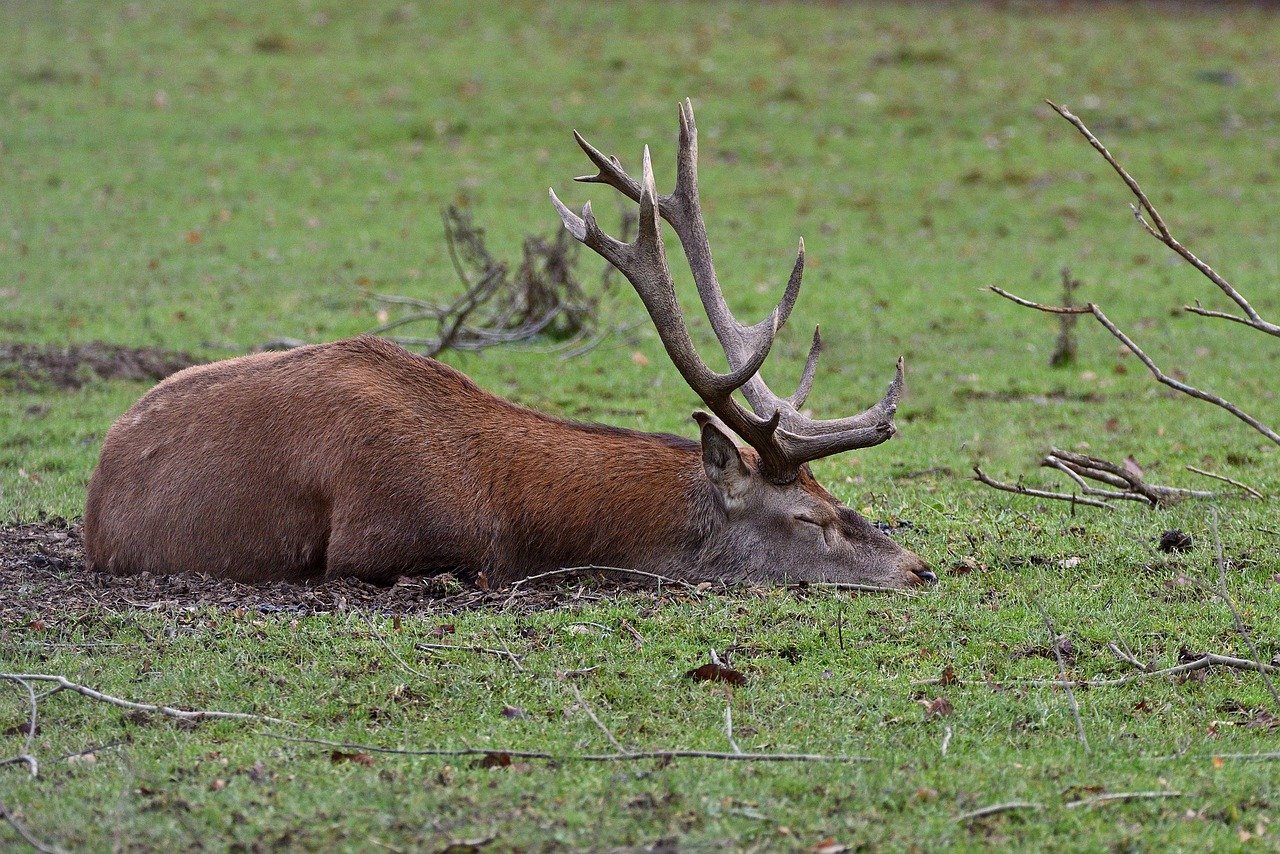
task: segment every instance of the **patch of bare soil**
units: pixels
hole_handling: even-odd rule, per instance
[[[666,599],[673,594],[665,589],[660,595],[642,585],[618,581],[592,581],[586,586],[578,579],[540,587],[524,585],[517,592],[481,590],[448,577],[405,577],[393,586],[379,587],[350,578],[308,585],[277,582],[260,585],[248,585],[197,574],[116,576],[86,570],[80,524],[55,518],[40,522],[15,526],[0,526],[0,625],[19,620],[28,621],[46,615],[75,616],[97,610],[124,612],[141,610],[174,611],[209,607],[302,615],[359,610],[385,614],[442,615],[475,609],[504,609],[524,613],[576,606],[625,591]]]
[[[158,380],[203,361],[187,353],[146,347],[129,347],[98,342],[63,347],[38,344],[0,343],[0,381],[11,381],[19,390],[31,390],[52,386],[61,390],[77,389],[95,379]]]

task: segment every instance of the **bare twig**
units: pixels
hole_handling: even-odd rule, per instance
[[[1101,794],[1069,802],[1064,805],[1067,809],[1088,808],[1120,802],[1127,802],[1137,800],[1176,798],[1184,796],[1179,791],[1157,790],[1151,791],[1122,792]]]
[[[1147,483],[1134,468],[1091,456],[1061,449],[1054,447],[1041,464],[1062,471],[1074,480],[1086,494],[1101,497],[1105,500],[1118,499],[1141,501],[1153,507],[1168,505],[1187,498],[1210,499],[1224,497],[1217,493]],[[1084,482],[1084,478],[1107,484],[1118,490],[1104,490],[1093,487]]]
[[[1011,484],[995,480],[986,475],[979,466],[974,466],[975,477],[979,482],[996,489],[1030,497],[1067,501],[1073,505],[1079,505],[1114,510],[1114,506],[1100,501],[1072,494],[1053,492],[1031,488],[1020,484]]]
[[[1126,650],[1122,650],[1116,643],[1112,642],[1108,644],[1109,648],[1117,658],[1144,673],[1149,672],[1151,668],[1145,663],[1143,663]]]
[[[25,841],[35,849],[42,854],[62,854],[63,849],[44,842],[32,834],[13,814],[4,804],[0,802],[0,814],[21,837]]]
[[[659,574],[640,570],[620,567],[586,565],[582,566],[560,568],[524,577],[512,583],[510,594],[504,606],[509,607],[521,590],[522,586],[530,582],[541,580],[546,578],[592,572],[629,575],[656,581],[659,587],[664,583],[678,586],[694,593],[699,593],[697,586],[688,582]]]
[[[371,632],[385,650],[400,666],[404,670],[414,676],[425,681],[430,681],[430,676],[411,666],[392,648],[387,640],[383,637],[376,624],[373,614],[366,614],[367,619]]]
[[[1275,669],[1264,665],[1259,651],[1239,611],[1230,595],[1228,587],[1226,565],[1219,528],[1218,508],[1211,508],[1211,518],[1215,549],[1215,554],[1218,570],[1218,596],[1231,612],[1235,627],[1248,648],[1267,689],[1275,704],[1276,709],[1280,712],[1280,694],[1270,677],[1270,671]]]
[[[608,727],[603,724],[590,705],[586,701],[577,685],[568,679],[562,679],[576,698],[578,705],[582,708],[618,754],[629,754],[630,752],[623,747]]]
[[[490,648],[480,646],[441,644],[420,642],[415,644],[415,648],[422,651],[438,652],[457,651],[491,655],[506,658],[516,665],[520,665],[521,657],[507,650]]]
[[[54,683],[57,687],[49,694],[64,690],[68,690],[86,697],[125,709],[159,714],[178,719],[193,721],[215,719],[252,720],[293,726],[292,722],[272,717],[249,713],[202,710],[184,710],[171,707],[134,702],[102,693],[86,686],[73,682],[60,675],[23,673],[25,674],[0,674],[0,677],[15,681],[42,682]]]
[[[1126,334],[1108,318],[1097,304],[1090,303],[1082,307],[1074,306],[1052,306],[1034,302],[1017,296],[997,286],[989,286],[992,291],[1014,303],[1040,311],[1055,314],[1074,314],[1089,313],[1145,365],[1157,381],[1187,395],[1222,408],[1254,429],[1276,444],[1280,444],[1280,435],[1270,428],[1232,403],[1219,396],[1187,384],[1163,372],[1150,357]]]
[[[726,690],[725,723],[725,729],[726,739],[735,754],[741,754],[742,751],[735,739],[733,733],[732,702],[732,693]]]
[[[1189,263],[1215,285],[1245,313],[1245,317],[1203,309],[1198,302],[1194,306],[1185,306],[1186,310],[1203,316],[1226,319],[1249,326],[1274,336],[1280,336],[1280,325],[1265,321],[1243,295],[1211,267],[1174,238],[1161,216],[1139,184],[1087,127],[1082,120],[1067,109],[1047,100],[1048,105],[1074,126],[1089,143],[1106,161],[1120,177],[1138,200],[1138,205],[1132,206],[1135,217],[1146,231]],[[1144,211],[1151,218],[1149,224],[1143,215]]]
[[[1280,667],[1250,660],[1210,653],[1176,666],[1157,670],[1149,670],[1112,679],[1066,680],[1060,678],[1052,680],[1020,679],[1002,681],[997,684],[1033,687],[1072,687],[1076,688],[1115,687],[1150,678],[1178,676],[1215,666],[1280,676]],[[994,684],[989,679],[955,679],[957,685],[983,685]],[[941,678],[934,678],[912,681],[911,685],[923,685],[940,684]]]
[[[373,745],[305,738],[267,732],[263,736],[275,739],[361,751],[410,756],[473,756],[504,755],[514,758],[543,760],[557,762],[617,762],[655,759],[662,760],[684,758],[755,762],[796,762],[841,763],[871,762],[869,757],[851,755],[787,753],[740,753],[679,749],[657,749],[605,754],[562,754],[497,747],[479,748],[426,748],[408,749],[390,748]]]
[[[1020,801],[1007,802],[994,804],[963,813],[955,817],[954,821],[958,823],[965,823],[1006,812],[1018,810],[1042,810],[1043,806],[1039,803]]]
[[[1078,738],[1083,747],[1085,754],[1090,754],[1091,750],[1085,730],[1078,703],[1066,674],[1066,668],[1059,642],[1059,636],[1048,614],[1042,610],[1041,614],[1049,637],[1049,641],[1057,662],[1059,679],[1063,682],[1068,704],[1075,722]]]
[[[814,589],[845,590],[863,592],[891,593],[909,596],[920,595],[913,591],[867,584],[847,582],[804,582],[795,584],[781,585],[791,589]]]
[[[1199,475],[1224,482],[1234,486],[1246,492],[1257,499],[1265,499],[1264,494],[1257,490],[1239,481],[1220,474],[1207,471],[1191,465],[1187,465],[1186,470]]]
[[[23,748],[20,754],[0,761],[0,765],[17,764],[26,764],[32,777],[38,776],[39,768],[38,762],[32,753],[32,749],[38,722],[38,710],[37,699],[34,689],[28,680],[14,674],[0,674],[0,679],[16,683],[27,692],[29,713]]]

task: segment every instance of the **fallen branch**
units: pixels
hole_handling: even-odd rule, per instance
[[[1191,661],[1167,668],[1140,672],[1113,679],[1068,680],[1060,679],[1049,680],[1021,679],[998,681],[983,679],[956,679],[953,683],[948,678],[948,684],[966,686],[995,684],[1030,687],[1069,687],[1074,688],[1115,687],[1146,679],[1164,676],[1179,676],[1213,666],[1217,666],[1272,675],[1280,675],[1280,667],[1255,661],[1210,653]],[[912,681],[911,685],[933,685],[942,683],[942,677]]]
[[[1257,490],[1241,482],[1220,474],[1201,469],[1192,465],[1186,465],[1186,470],[1199,475],[1224,482],[1234,486],[1261,500],[1265,498],[1264,494]]]
[[[1225,497],[1218,493],[1160,485],[1149,484],[1130,466],[1121,465],[1102,459],[1054,447],[1042,462],[1042,466],[1054,468],[1066,474],[1079,485],[1085,494],[1101,497],[1105,500],[1118,499],[1144,502],[1153,507],[1165,506],[1188,498],[1213,499]],[[1117,489],[1109,490],[1098,489],[1086,483],[1085,478],[1110,485]]]
[[[1280,752],[1261,752],[1259,753],[1227,753],[1205,754],[1191,754],[1183,753],[1154,757],[1143,757],[1144,761],[1163,762],[1186,759],[1202,762],[1206,760],[1243,761],[1280,761]]]
[[[1020,484],[1011,484],[995,480],[984,473],[979,466],[973,466],[977,481],[991,487],[1000,490],[1030,497],[1067,501],[1074,505],[1080,505],[1111,510],[1116,510],[1114,506],[1094,499],[1082,497],[1074,493],[1063,493],[1053,492],[1031,488]]]
[[[678,586],[696,594],[701,592],[696,585],[686,581],[646,571],[620,567],[586,565],[582,566],[560,568],[524,577],[512,583],[509,597],[503,607],[509,607],[521,591],[522,586],[527,583],[552,577],[592,572],[628,575],[655,581],[660,585],[664,583]]]
[[[610,729],[601,721],[592,708],[586,701],[577,685],[568,679],[562,679],[576,698],[579,707],[583,709],[595,725],[618,754],[630,754],[628,750],[624,748]]]
[[[755,762],[790,762],[853,763],[874,761],[870,757],[835,754],[770,753],[740,753],[679,749],[660,749],[601,754],[563,754],[496,747],[484,748],[425,748],[405,749],[291,736],[264,731],[263,736],[279,740],[319,745],[350,750],[409,756],[441,756],[450,757],[504,755],[514,759],[531,759],[555,762],[622,762],[654,759],[665,760],[684,758]]]
[[[0,674],[0,679],[17,683],[27,692],[29,712],[23,747],[21,753],[13,757],[0,760],[0,766],[12,764],[27,764],[31,778],[38,776],[39,765],[32,751],[38,720],[38,707],[36,694],[29,680],[15,674]]]
[[[42,854],[62,854],[63,849],[57,847],[44,842],[32,834],[24,825],[20,823],[10,810],[2,803],[0,803],[0,814],[23,840]]]
[[[250,713],[203,710],[185,710],[172,707],[140,703],[105,694],[83,685],[72,682],[60,675],[44,674],[16,674],[0,673],[0,677],[12,681],[45,682],[53,683],[58,687],[42,696],[46,697],[66,689],[86,697],[125,709],[159,714],[176,719],[195,721],[215,719],[252,720],[292,726],[292,722],[272,717]]]
[[[1239,611],[1229,593],[1227,582],[1226,565],[1219,529],[1218,509],[1212,508],[1211,518],[1215,549],[1215,554],[1218,570],[1218,587],[1216,594],[1231,612],[1237,633],[1241,636],[1253,657],[1253,663],[1260,674],[1277,710],[1280,711],[1280,694],[1269,676],[1270,672],[1277,669],[1263,664],[1261,655],[1248,630]]]
[[[440,644],[420,642],[415,644],[415,648],[422,651],[436,652],[457,651],[491,655],[508,659],[514,664],[519,665],[521,657],[509,651],[479,646]]]
[[[1128,802],[1137,800],[1173,798],[1183,797],[1180,791],[1157,790],[1149,791],[1123,792],[1102,794],[1069,802],[1064,805],[1066,809],[1088,808],[1120,802]]]
[[[1043,610],[1041,614],[1044,621],[1044,625],[1049,635],[1050,645],[1054,653],[1058,668],[1058,674],[1064,685],[1069,707],[1075,722],[1078,738],[1083,747],[1085,754],[1090,754],[1091,750],[1085,730],[1078,703],[1074,693],[1066,677],[1066,669],[1059,642],[1059,636],[1050,618]]]
[[[586,340],[594,346],[613,330],[606,329],[596,334],[599,294],[589,296],[574,274],[577,245],[560,229],[550,239],[529,235],[523,241],[521,262],[514,268],[491,255],[485,243],[485,230],[475,225],[468,211],[450,205],[442,213],[448,253],[464,292],[451,302],[443,305],[407,296],[384,294],[369,294],[375,302],[409,309],[408,314],[384,322],[371,332],[382,335],[419,323],[435,324],[436,336],[428,337],[387,336],[406,346],[422,347],[432,357],[447,349],[472,351],[525,340],[544,334],[564,341],[566,347],[576,348]]]
[[[1044,807],[1039,803],[1020,801],[1007,802],[994,804],[955,816],[954,822],[963,823],[1010,811],[1027,809],[1040,811]]]
[[[1274,336],[1280,336],[1280,325],[1265,321],[1243,295],[1211,267],[1174,238],[1161,216],[1139,184],[1092,133],[1081,119],[1065,108],[1051,101],[1045,101],[1049,106],[1075,127],[1088,142],[1106,161],[1120,177],[1138,200],[1138,205],[1131,205],[1136,219],[1148,233],[1184,259],[1214,284],[1245,313],[1245,317],[1203,309],[1198,302],[1193,306],[1184,306],[1185,310],[1202,316],[1225,319],[1246,325]],[[1144,211],[1151,218],[1149,224],[1143,215]]]
[[[1157,381],[1187,395],[1222,408],[1254,429],[1276,444],[1280,444],[1280,435],[1232,403],[1219,396],[1187,384],[1163,372],[1156,364],[1134,341],[1109,319],[1097,304],[1089,303],[1084,306],[1054,306],[1037,303],[1017,296],[997,286],[989,286],[993,292],[1019,305],[1052,314],[1090,314],[1146,366]]]

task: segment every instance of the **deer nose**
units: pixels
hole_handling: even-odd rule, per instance
[[[913,585],[931,585],[937,582],[937,576],[922,559],[916,555],[909,553],[909,557],[904,567],[908,572],[909,583]]]

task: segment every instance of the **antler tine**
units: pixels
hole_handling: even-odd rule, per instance
[[[573,178],[576,182],[605,184],[615,188],[633,201],[639,201],[642,189],[640,184],[628,175],[622,168],[617,156],[606,156],[587,141],[578,131],[574,129],[573,134],[575,140],[599,171],[596,175],[580,176]]]
[[[822,343],[819,325],[815,325],[814,333],[809,353],[796,392],[787,401],[792,407],[798,410],[805,402],[812,388],[817,366],[818,360],[822,350]]]

